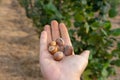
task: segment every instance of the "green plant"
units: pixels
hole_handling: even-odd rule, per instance
[[[83,74],[83,78],[86,80],[107,80],[107,78],[111,75],[115,74],[114,66],[120,66],[120,43],[119,38],[116,37],[120,35],[120,28],[114,29],[111,28],[111,23],[108,19],[108,17],[115,17],[117,14],[117,4],[120,3],[120,0],[75,0],[20,0],[21,5],[26,9],[27,16],[32,19],[35,26],[37,27],[38,31],[39,32],[40,32],[45,24],[50,24],[51,20],[55,20],[54,19],[60,22],[62,21],[68,25],[66,26],[70,26],[74,25],[74,28],[69,27],[69,33],[74,47],[75,53],[79,53],[83,51],[84,50],[88,49],[92,52],[91,53],[89,60],[89,64],[86,70]],[[114,44],[117,43],[117,45]]]

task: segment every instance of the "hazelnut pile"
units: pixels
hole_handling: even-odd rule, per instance
[[[64,56],[67,56],[72,55],[73,49],[73,47],[69,45],[65,45],[65,43],[63,39],[61,38],[60,38],[56,39],[56,40],[49,43],[48,47],[48,51],[52,54],[54,59],[57,61],[58,61],[62,60]]]

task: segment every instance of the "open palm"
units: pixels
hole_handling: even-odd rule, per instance
[[[66,26],[62,23],[58,24],[55,20],[51,22],[51,27],[50,25],[46,25],[44,28],[44,30],[41,34],[40,41],[40,65],[41,71],[45,80],[79,80],[82,73],[86,67],[88,62],[89,52],[90,51],[85,51],[79,55],[75,55],[73,51],[73,54],[70,56],[66,56],[60,61],[55,61],[53,57],[48,51],[48,45],[52,40],[56,40],[56,39],[61,37],[65,41],[65,45],[70,45],[72,46],[69,36]]]

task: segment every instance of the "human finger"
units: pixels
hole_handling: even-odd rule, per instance
[[[51,58],[51,56],[48,51],[47,48],[47,32],[46,31],[42,31],[41,33],[40,42],[40,59],[42,59],[42,60],[47,58]]]
[[[88,60],[90,53],[90,51],[88,50],[83,51],[80,55],[80,56],[84,57],[84,59]]]
[[[52,36],[52,39],[55,40],[60,37],[59,29],[58,26],[58,22],[55,20],[54,19],[51,23]]]
[[[50,25],[45,25],[44,29],[47,33],[47,43],[49,44],[52,40],[51,32]]]
[[[60,28],[60,32],[61,36],[65,42],[65,45],[71,45],[72,47],[72,44],[69,36],[68,31],[64,23],[60,23],[59,28]]]

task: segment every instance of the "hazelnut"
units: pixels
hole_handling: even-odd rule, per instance
[[[59,49],[60,52],[61,50],[63,53],[64,50],[64,46],[59,46],[58,50]]]
[[[52,41],[52,43],[51,41],[49,45],[54,46],[56,45],[56,41]]]
[[[60,46],[64,46],[64,40],[62,38],[58,38],[57,40],[56,38],[56,43]]]
[[[73,47],[68,45],[66,45],[64,49],[64,54],[67,56],[72,55],[73,51]]]
[[[56,61],[58,61],[62,60],[64,56],[63,52],[59,51],[57,52],[53,55],[53,56]]]
[[[48,50],[52,55],[58,51],[58,48],[55,46],[50,46],[49,45]]]

